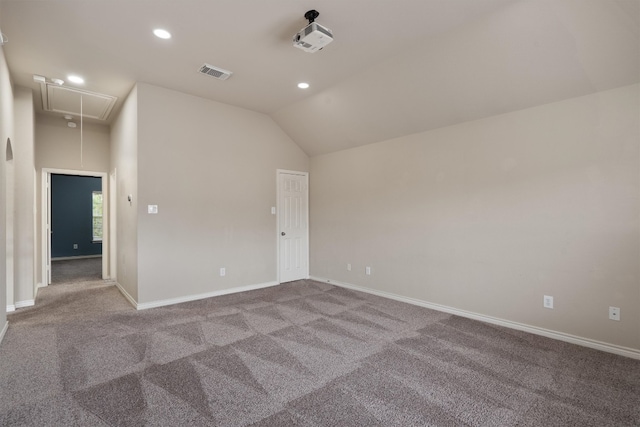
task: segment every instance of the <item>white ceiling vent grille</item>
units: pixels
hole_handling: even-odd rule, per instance
[[[232,74],[232,72],[210,65],[205,63],[200,67],[199,72],[206,75],[216,78],[220,80],[225,80],[229,78]]]

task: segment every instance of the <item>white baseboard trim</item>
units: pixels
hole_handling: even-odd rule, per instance
[[[84,259],[95,258],[101,258],[103,254],[97,254],[93,255],[89,255],[73,256],[59,257],[51,258],[52,263],[53,262],[57,261],[70,260]]]
[[[640,360],[640,350],[616,345],[573,335],[561,332],[524,324],[451,307],[391,293],[383,291],[374,290],[351,284],[341,282],[326,278],[310,276],[310,279],[331,284],[342,287],[383,297],[451,314],[530,333],[590,348],[627,357]]]
[[[30,299],[30,300],[19,301],[15,303],[15,305],[16,309],[21,308],[32,306],[36,305],[35,304],[35,300],[34,299]]]
[[[134,298],[122,287],[123,286],[116,281],[114,283],[120,292],[127,300],[133,307],[137,309],[137,305],[138,305]]]
[[[5,323],[1,331],[0,332],[0,344],[1,344],[6,333],[8,329],[9,323],[8,321],[5,321]]]
[[[32,299],[30,300],[19,301],[14,304],[8,305],[7,304],[6,311],[7,313],[12,312],[19,308],[29,307],[35,305],[35,301],[36,300]]]
[[[260,289],[269,287],[279,285],[279,282],[275,281],[273,282],[269,282],[226,289],[201,294],[191,295],[164,300],[160,300],[144,303],[139,303],[132,297],[128,294],[120,284],[116,282],[116,285],[120,291],[131,304],[138,310],[142,310],[166,306],[203,299],[230,294]]]

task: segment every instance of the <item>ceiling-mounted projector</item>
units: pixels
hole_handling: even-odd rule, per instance
[[[333,41],[333,33],[327,28],[313,21],[319,16],[319,11],[311,10],[305,13],[304,17],[309,20],[309,24],[293,36],[293,45],[307,52],[315,52],[321,49]]]

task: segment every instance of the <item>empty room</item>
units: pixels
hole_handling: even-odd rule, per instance
[[[242,0],[0,0],[0,260],[0,372],[0,425],[14,426],[640,426],[640,0]]]

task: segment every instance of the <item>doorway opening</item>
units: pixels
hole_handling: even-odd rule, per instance
[[[107,173],[51,169],[42,169],[42,210],[43,214],[42,229],[42,283],[44,287],[50,284],[95,281],[109,279],[109,235],[107,215]]]

